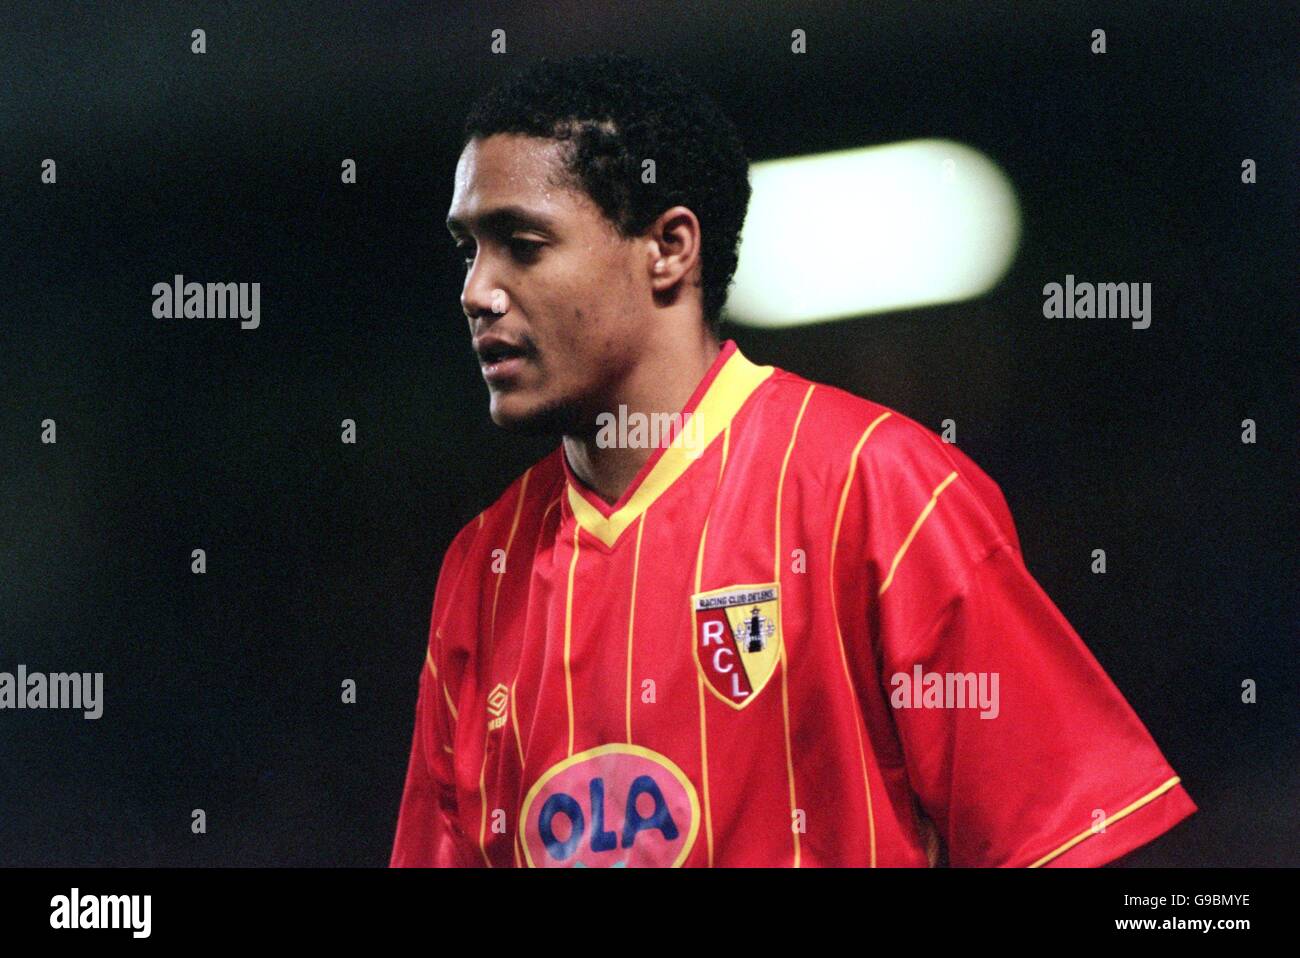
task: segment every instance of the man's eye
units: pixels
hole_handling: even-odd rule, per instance
[[[533,241],[520,238],[511,238],[509,245],[516,258],[527,260],[534,258],[544,243],[537,241]]]
[[[518,261],[531,262],[545,243],[541,241],[536,241],[519,238],[512,238],[506,243],[512,254]],[[476,246],[466,244],[455,246],[456,252],[466,270],[471,268],[476,251]]]

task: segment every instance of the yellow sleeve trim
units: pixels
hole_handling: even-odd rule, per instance
[[[1103,828],[1123,818],[1162,795],[1180,782],[1180,776],[1174,776],[1154,790],[1104,820],[1102,824]],[[1059,856],[1087,838],[1099,833],[1091,827],[1027,867],[1036,868]]]

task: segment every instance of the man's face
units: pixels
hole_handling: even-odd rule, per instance
[[[554,186],[560,176],[562,143],[514,134],[499,134],[467,143],[457,166],[448,226],[467,264],[461,302],[489,390],[491,419],[499,426],[528,431],[579,433],[589,430],[614,387],[631,366],[647,315],[651,289],[645,269],[649,256],[644,241],[622,238],[585,193]]]

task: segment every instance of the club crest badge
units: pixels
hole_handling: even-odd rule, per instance
[[[781,640],[778,586],[773,584],[735,586],[692,595],[693,638],[697,664],[712,693],[735,709],[742,709],[758,696],[773,675],[781,653]]]

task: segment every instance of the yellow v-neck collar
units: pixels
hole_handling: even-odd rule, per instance
[[[743,356],[732,340],[728,340],[682,412],[682,421],[691,413],[693,435],[690,443],[674,443],[658,448],[618,502],[609,507],[592,492],[582,487],[569,466],[562,447],[560,451],[566,475],[567,500],[578,525],[608,547],[612,547],[629,527],[698,460],[718,436],[722,434],[751,395],[775,371],[773,366],[758,366]]]

